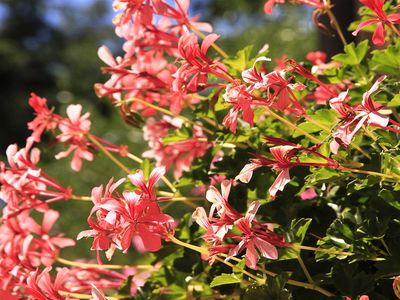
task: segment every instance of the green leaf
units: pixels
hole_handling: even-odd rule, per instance
[[[397,40],[396,44],[389,46],[385,49],[381,50],[376,50],[372,51],[372,57],[369,63],[372,70],[377,72],[399,76],[400,68],[400,40]]]
[[[313,219],[306,218],[302,218],[298,220],[292,220],[290,227],[286,234],[286,240],[291,243],[296,243],[301,244],[305,237],[307,231]],[[297,258],[300,254],[300,249],[292,247],[286,247],[281,249],[279,256],[280,260],[292,259]]]
[[[130,295],[131,293],[131,285],[133,277],[133,275],[129,275],[126,280],[123,281],[122,285],[119,289],[118,291],[118,295]]]
[[[234,274],[228,274],[224,273],[220,275],[215,277],[210,284],[211,289],[212,288],[218,286],[230,284],[240,283],[240,279]]]
[[[282,273],[277,276],[273,277],[272,276],[268,276],[266,285],[260,286],[254,284],[249,286],[246,290],[243,299],[246,300],[288,300],[293,299],[291,294],[285,287],[286,284],[289,278],[289,273]]]
[[[400,106],[400,94],[398,94],[386,105],[389,107],[396,107]]]
[[[354,43],[349,43],[351,44],[346,45],[344,49],[345,53],[338,54],[332,57],[332,59],[338,62],[349,65],[359,65],[365,56],[368,50],[368,40],[364,40],[356,46],[355,45]]]
[[[253,47],[253,45],[249,45],[244,48],[240,50],[236,53],[235,57],[231,58],[224,59],[224,63],[228,65],[234,69],[242,71],[248,68],[251,64],[250,60],[251,54]]]
[[[365,274],[367,273],[358,270],[357,264],[353,264],[343,263],[340,262],[335,264],[332,271],[332,275],[334,284],[337,289],[341,292],[343,296],[349,296],[353,299],[357,299],[357,296],[365,294],[373,288],[374,284],[374,279],[373,275]]]

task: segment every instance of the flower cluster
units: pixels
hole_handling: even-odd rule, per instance
[[[167,238],[168,234],[172,233],[176,223],[172,217],[162,212],[159,206],[155,188],[156,184],[165,173],[165,169],[161,167],[153,170],[149,177],[148,182],[145,182],[143,171],[139,170],[134,174],[128,175],[129,181],[138,189],[134,191],[125,191],[121,194],[114,191],[126,180],[124,178],[114,183],[112,178],[104,189],[102,185],[92,189],[92,200],[94,204],[88,219],[91,230],[83,231],[78,235],[78,239],[85,237],[94,237],[91,249],[96,250],[99,263],[100,261],[99,250],[107,250],[106,256],[110,260],[116,249],[126,252],[133,242],[139,251],[158,251],[161,246],[161,239]]]
[[[67,106],[67,119],[57,114],[53,113],[53,110],[48,108],[47,103],[47,99],[38,96],[32,92],[29,102],[30,106],[34,109],[36,115],[34,119],[28,123],[28,128],[33,131],[31,137],[35,142],[39,142],[44,131],[53,131],[57,128],[61,131],[56,137],[56,141],[64,144],[69,147],[55,156],[56,159],[61,159],[67,157],[72,153],[71,168],[75,171],[80,171],[82,164],[82,159],[92,161],[94,157],[93,153],[97,145],[88,139],[91,123],[89,119],[90,113],[86,113],[82,115],[82,106],[79,104]],[[125,156],[127,151],[125,146],[118,146],[91,135],[95,139],[99,142],[106,144],[104,145],[109,151],[119,153]]]
[[[256,213],[261,204],[257,201],[251,203],[245,216],[241,214],[230,205],[228,199],[232,183],[228,180],[224,180],[221,185],[221,194],[215,187],[211,186],[208,190],[206,196],[207,200],[212,203],[208,217],[204,207],[198,207],[193,214],[193,218],[206,232],[202,238],[209,244],[208,253],[208,258],[212,264],[216,255],[223,253],[227,253],[227,259],[237,255],[246,249],[245,259],[246,264],[249,268],[256,269],[259,256],[258,252],[264,257],[270,259],[278,259],[278,252],[275,246],[282,246],[286,245],[285,239],[276,234],[269,229],[269,224],[262,224],[255,219]],[[237,244],[227,243],[228,239],[239,243]],[[234,231],[236,227],[240,234]]]
[[[347,43],[332,12],[332,3],[328,0],[268,0],[263,8],[270,15],[273,5],[288,2],[313,6],[315,20],[324,13],[345,44],[345,52],[329,59],[325,53],[318,51],[309,52],[304,63],[290,59],[284,54],[274,59],[276,66],[267,56],[267,46],[253,57],[247,47],[232,58],[217,45],[219,37],[209,25],[189,16],[189,0],[115,0],[112,7],[119,13],[113,20],[117,35],[124,40],[122,57],[114,57],[107,47],[101,46],[97,54],[107,66],[102,70],[111,76],[105,83],[94,85],[98,96],[108,97],[127,122],[137,127],[143,123],[143,136],[149,147],[139,159],[124,146],[116,145],[92,134],[90,116],[79,104],[68,105],[65,118],[48,107],[47,100],[32,93],[29,102],[36,116],[27,126],[32,132],[23,148],[11,144],[6,151],[7,161],[0,161],[0,197],[4,204],[0,226],[0,297],[7,299],[108,299],[103,293],[116,292],[116,298],[134,297],[139,290],[142,299],[177,298],[223,298],[225,291],[218,286],[235,283],[234,292],[241,297],[252,290],[262,298],[296,298],[317,293],[327,297],[338,296],[348,299],[359,299],[400,297],[398,258],[398,244],[400,228],[398,197],[400,173],[399,132],[398,43],[400,18],[391,2],[360,0],[368,9],[362,8],[363,18],[353,35],[370,25],[377,25],[371,43],[381,46],[388,44],[388,49],[374,49],[368,56],[368,42]],[[77,195],[39,168],[40,152],[36,147],[47,133],[53,133],[55,142],[63,145],[65,149],[54,156],[58,160],[72,155],[71,168],[77,172],[84,167],[82,160],[92,161],[98,151],[124,171],[123,178],[115,181],[113,175],[105,186],[91,185],[91,197]],[[91,249],[97,253],[97,264],[85,259],[71,261],[61,257],[60,250],[76,244],[54,226],[61,213],[54,209],[53,202],[90,201],[94,204],[86,220],[90,229],[79,232],[77,239],[92,238]],[[126,254],[133,247],[154,265],[131,266],[102,263],[101,252],[111,261],[116,250]],[[135,173],[124,161],[129,159],[142,165]],[[176,244],[157,254],[149,253],[161,250],[164,242]],[[233,274],[222,273],[220,263],[226,265]],[[354,278],[354,284],[343,283],[343,278]],[[384,291],[390,277],[393,287]],[[161,187],[155,187],[161,179],[166,184]],[[197,245],[200,236],[204,242],[202,246]],[[316,255],[304,255],[311,250]]]

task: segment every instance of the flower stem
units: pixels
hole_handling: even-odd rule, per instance
[[[83,268],[87,268],[106,269],[117,269],[134,268],[146,270],[155,268],[151,265],[135,265],[137,266],[125,265],[105,264],[84,263],[80,262],[73,261],[59,257],[58,256],[56,260],[60,263],[65,265]]]
[[[305,264],[302,258],[301,259],[301,255],[300,254],[297,258],[298,261],[303,271],[306,276],[306,277],[309,282],[309,283],[314,284],[315,284]]]
[[[258,284],[262,285],[265,284],[265,280],[254,275],[240,267],[229,262],[217,256],[215,258],[216,260],[221,262],[230,267],[233,269],[236,269],[242,273],[255,280]]]
[[[142,99],[136,98],[137,97],[133,97],[128,99],[122,100],[117,102],[117,106],[121,105],[122,103],[126,103],[137,102],[152,108],[160,112],[173,117],[179,118],[185,122],[189,124],[201,127],[204,131],[211,135],[214,135],[213,131],[209,130],[209,129],[202,126],[183,116],[174,113],[168,110],[150,103]]]
[[[109,151],[99,142],[97,141],[95,137],[94,137],[90,134],[87,135],[87,136],[90,141],[95,145],[112,161],[124,171],[125,173],[129,174],[132,172],[121,162]]]
[[[290,244],[287,246],[299,249],[313,251],[318,252],[322,252],[330,254],[343,255],[345,255],[349,256],[354,254],[355,253],[349,252],[339,251],[327,249],[301,245],[294,244]]]
[[[87,294],[76,293],[65,291],[59,290],[58,293],[59,295],[69,297],[66,299],[70,299],[70,297],[72,297],[76,299],[92,299],[92,296]],[[115,299],[117,298],[112,298],[108,297],[106,299]]]
[[[328,297],[334,296],[334,294],[314,284],[302,282],[295,280],[290,279],[286,282],[290,285],[302,287],[307,289],[314,290]],[[177,239],[172,235],[167,235],[168,239],[172,242],[176,244],[193,250],[202,254],[208,254],[208,250],[205,248],[192,245],[184,242]],[[237,266],[232,264],[217,256],[216,255],[216,260],[217,260],[231,267],[236,269],[250,277],[254,279],[257,283],[261,284],[265,284],[265,280],[256,276]],[[267,270],[264,270],[266,274],[273,277],[277,276],[277,274]],[[241,262],[241,260],[233,256],[231,259],[238,262]],[[226,257],[226,254],[221,254],[221,255]]]
[[[69,199],[71,200],[84,201],[91,201],[91,197],[89,196],[83,196],[75,195],[71,195]]]
[[[284,124],[296,131],[298,131],[302,133],[303,135],[307,137],[312,141],[317,144],[321,142],[322,141],[318,139],[313,136],[304,130],[300,128],[291,122],[286,119],[282,117],[278,114],[272,111],[270,108],[266,107],[265,108],[265,109],[271,116],[280,121]]]
[[[355,169],[343,167],[339,167],[339,170],[346,171],[354,173],[357,173],[369,175],[376,176],[393,180],[398,181],[400,180],[400,176],[395,175],[391,175],[377,172],[365,170]]]
[[[215,43],[215,42],[211,44],[212,49],[213,48],[225,59],[229,57],[227,53],[222,49]],[[187,23],[187,24],[193,32],[194,32],[204,40],[207,37],[204,34],[191,24],[189,23]]]

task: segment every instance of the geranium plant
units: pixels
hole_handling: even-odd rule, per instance
[[[364,30],[373,32],[372,39],[349,44],[338,25],[329,0],[295,0],[286,2],[313,7],[315,16],[327,15],[334,30],[343,41],[344,51],[328,61],[326,55],[319,51],[309,53],[303,62],[287,59],[274,66],[265,47],[257,52],[251,45],[230,56],[217,45],[219,37],[210,25],[188,15],[189,0],[114,0],[113,7],[118,13],[113,20],[116,34],[124,40],[122,56],[116,57],[103,45],[97,53],[106,66],[101,70],[110,76],[106,82],[95,84],[96,95],[109,100],[127,123],[143,130],[143,138],[149,147],[141,157],[126,146],[114,144],[91,133],[90,116],[79,103],[68,106],[65,116],[48,107],[46,99],[32,93],[28,103],[34,111],[34,119],[27,124],[32,133],[24,146],[10,145],[6,151],[7,161],[0,163],[1,198],[6,204],[2,211],[0,231],[0,295],[5,299],[320,299],[331,297],[342,299],[400,299],[400,163],[399,144],[400,122],[400,36],[398,26],[400,20],[395,1],[361,0],[360,19],[352,25],[355,35]],[[70,166],[76,172],[89,167],[93,159],[110,159],[126,174],[120,179],[118,174],[108,174],[110,181],[92,188],[92,195],[77,195],[72,187],[65,187],[39,167],[42,134],[49,134],[66,149],[54,155],[56,160],[70,158]],[[92,201],[93,207],[87,218],[87,227],[72,237],[50,230],[63,212],[54,210],[51,204],[61,201]],[[75,246],[75,239],[90,238],[98,261],[70,260],[62,256],[62,248]],[[148,263],[120,265],[111,262],[116,251],[129,256],[131,248],[143,255]],[[268,0],[264,7],[265,13],[271,13],[274,5],[285,4],[285,0]]]

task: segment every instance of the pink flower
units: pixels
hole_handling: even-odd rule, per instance
[[[274,5],[278,3],[281,4],[285,3],[285,0],[268,0],[264,5],[264,12],[267,14],[272,14],[272,9]]]
[[[28,123],[28,129],[33,131],[31,135],[34,139],[35,142],[40,142],[40,138],[44,130],[45,131],[53,130],[57,127],[60,117],[52,113],[54,112],[47,107],[47,98],[41,98],[32,92],[29,100],[29,104],[34,110],[36,115],[35,119]]]
[[[181,66],[173,75],[175,79],[173,82],[173,90],[176,91],[187,90],[191,92],[196,92],[199,88],[203,88],[207,87],[208,81],[208,74],[213,74],[225,80],[231,80],[226,73],[226,68],[222,63],[217,60],[213,60],[207,57],[207,52],[211,45],[220,37],[215,34],[211,34],[205,37],[200,47],[197,36],[190,33],[186,33],[180,37],[178,47],[180,55],[184,60]]]
[[[238,254],[246,248],[246,265],[252,268],[256,268],[256,264],[259,257],[256,250],[260,252],[262,256],[273,259],[277,259],[277,252],[275,246],[282,246],[286,244],[284,238],[276,234],[269,229],[269,224],[261,224],[255,220],[255,215],[260,204],[259,202],[253,202],[250,206],[245,216],[236,211],[229,203],[228,199],[231,187],[231,181],[225,180],[221,185],[221,194],[215,187],[211,186],[207,192],[206,199],[212,203],[208,217],[203,207],[198,207],[192,215],[193,219],[206,231],[202,238],[209,244],[208,254],[203,256],[204,259],[208,259],[210,264],[215,260],[215,256],[221,253],[228,253],[227,259]],[[239,240],[239,244],[229,244],[223,243],[228,239]],[[238,235],[238,229],[244,235]]]
[[[189,171],[193,161],[196,158],[204,155],[211,144],[207,141],[207,137],[203,133],[203,131],[200,127],[194,126],[192,133],[192,138],[184,139],[183,140],[169,143],[164,143],[163,139],[168,135],[170,129],[177,129],[182,126],[182,122],[178,119],[163,118],[162,120],[157,121],[149,117],[144,128],[144,137],[148,142],[151,149],[143,153],[143,157],[152,158],[156,159],[157,162],[157,166],[163,166],[167,169],[174,167],[174,178],[180,178],[185,171]]]
[[[129,179],[138,189],[134,191],[124,191],[121,195],[114,190],[123,183],[124,178],[113,184],[111,179],[107,185],[103,196],[103,186],[97,187],[92,190],[92,200],[95,204],[88,218],[88,222],[92,230],[83,231],[78,235],[78,239],[85,237],[94,237],[91,249],[96,250],[99,255],[99,250],[107,250],[107,258],[111,259],[115,249],[121,249],[125,254],[133,241],[139,249],[145,251],[158,251],[161,246],[161,239],[165,238],[166,234],[172,231],[175,226],[175,222],[173,218],[168,215],[162,213],[158,205],[155,189],[155,185],[165,172],[165,168],[155,168],[151,174],[147,183],[144,180],[143,173],[140,169],[135,175],[129,175]]]
[[[254,106],[262,106],[275,107],[282,111],[289,111],[298,115],[304,113],[304,109],[300,105],[293,92],[293,90],[302,90],[306,87],[299,83],[291,83],[294,76],[289,77],[285,79],[282,72],[275,71],[268,73],[264,72],[264,70],[257,70],[256,66],[258,62],[270,61],[270,59],[263,57],[258,57],[251,68],[242,72],[243,81],[250,84],[247,90],[247,96],[253,99],[251,103]],[[266,97],[257,97],[252,94],[253,90],[266,91]]]
[[[75,171],[80,171],[82,164],[82,159],[93,161],[93,153],[89,151],[89,143],[85,135],[89,133],[91,123],[89,119],[89,113],[85,113],[85,114],[81,116],[82,106],[78,104],[79,105],[68,105],[67,110],[68,119],[65,119],[59,123],[59,128],[62,133],[57,136],[58,141],[69,144],[69,148],[65,151],[59,153],[54,157],[57,159],[65,158],[73,152],[73,157],[71,163],[71,168]]]
[[[240,231],[244,233],[238,245],[230,251],[226,259],[235,256],[241,252],[246,249],[245,259],[246,263],[246,266],[253,269],[257,269],[257,264],[259,257],[257,249],[263,257],[270,259],[278,259],[278,252],[275,246],[270,243],[264,239],[252,230],[252,224],[260,204],[258,201],[254,201],[249,207],[247,212],[245,216],[234,222]]]
[[[310,61],[310,62],[314,64],[311,71],[313,74],[320,75],[324,75],[324,71],[330,69],[337,67],[339,67],[341,64],[337,62],[331,61],[333,62],[326,63],[326,61],[327,57],[325,52],[317,51],[313,52],[310,52],[306,55],[306,59]]]
[[[393,285],[392,283],[394,293],[397,298],[400,299],[400,276],[397,276],[393,281]]]
[[[337,162],[329,158],[322,155],[315,150],[317,149],[308,148],[304,148],[298,145],[291,143],[285,143],[285,141],[278,139],[273,139],[267,138],[268,143],[280,144],[281,145],[270,148],[270,151],[274,159],[267,158],[261,155],[257,155],[257,158],[251,160],[249,164],[245,165],[239,174],[234,178],[244,183],[247,183],[251,180],[254,170],[264,166],[270,167],[279,173],[274,182],[269,189],[269,193],[273,199],[279,191],[283,191],[286,184],[290,182],[290,178],[289,169],[295,166],[325,166],[335,168],[339,166]],[[314,155],[325,160],[325,163],[319,163],[301,162],[297,154],[300,151],[304,151],[310,155]]]
[[[301,200],[311,200],[317,197],[318,195],[315,190],[314,188],[310,188],[306,189],[304,192],[303,191],[300,195]]]
[[[373,35],[372,40],[374,44],[380,46],[384,45],[385,41],[385,25],[400,24],[400,14],[396,13],[394,14],[386,15],[383,10],[384,0],[359,0],[361,3],[371,9],[375,14],[376,18],[366,20],[361,22],[356,29],[352,34],[356,36],[360,30],[361,30],[365,27],[374,24],[378,24]]]
[[[27,279],[27,283],[24,289],[25,293],[30,295],[39,300],[49,300],[47,299],[57,300],[66,299],[65,296],[61,296],[58,291],[64,290],[63,286],[68,270],[67,268],[63,268],[57,271],[57,275],[53,283],[49,273],[52,267],[46,267],[39,275],[39,270],[31,273]]]
[[[224,126],[230,129],[231,132],[236,133],[236,130],[239,112],[242,112],[243,120],[250,124],[250,126],[253,126],[253,122],[254,114],[252,108],[251,109],[252,98],[247,91],[247,87],[244,85],[235,86],[228,84],[226,88],[226,91],[223,97],[225,101],[233,106],[225,117],[223,121]]]
[[[371,95],[374,92],[379,88],[379,85],[387,76],[381,76],[368,91],[363,94],[363,100],[361,104],[354,108],[353,108],[346,104],[347,92],[343,92],[337,97],[330,100],[330,106],[342,116],[343,124],[337,128],[333,135],[333,140],[330,145],[331,151],[336,154],[340,146],[348,146],[351,142],[354,136],[364,124],[371,125],[383,128],[387,127],[390,121],[389,117],[383,115],[378,112],[383,107],[372,100]]]
[[[3,210],[3,220],[16,215],[24,210],[31,208],[42,209],[46,207],[46,203],[49,203],[69,198],[71,193],[70,188],[65,188],[40,169],[37,165],[40,159],[40,152],[37,148],[32,148],[34,140],[34,136],[27,139],[26,147],[18,150],[17,145],[10,145],[7,149],[6,153],[8,160],[8,167],[4,162],[0,162],[0,197],[8,204]]]

